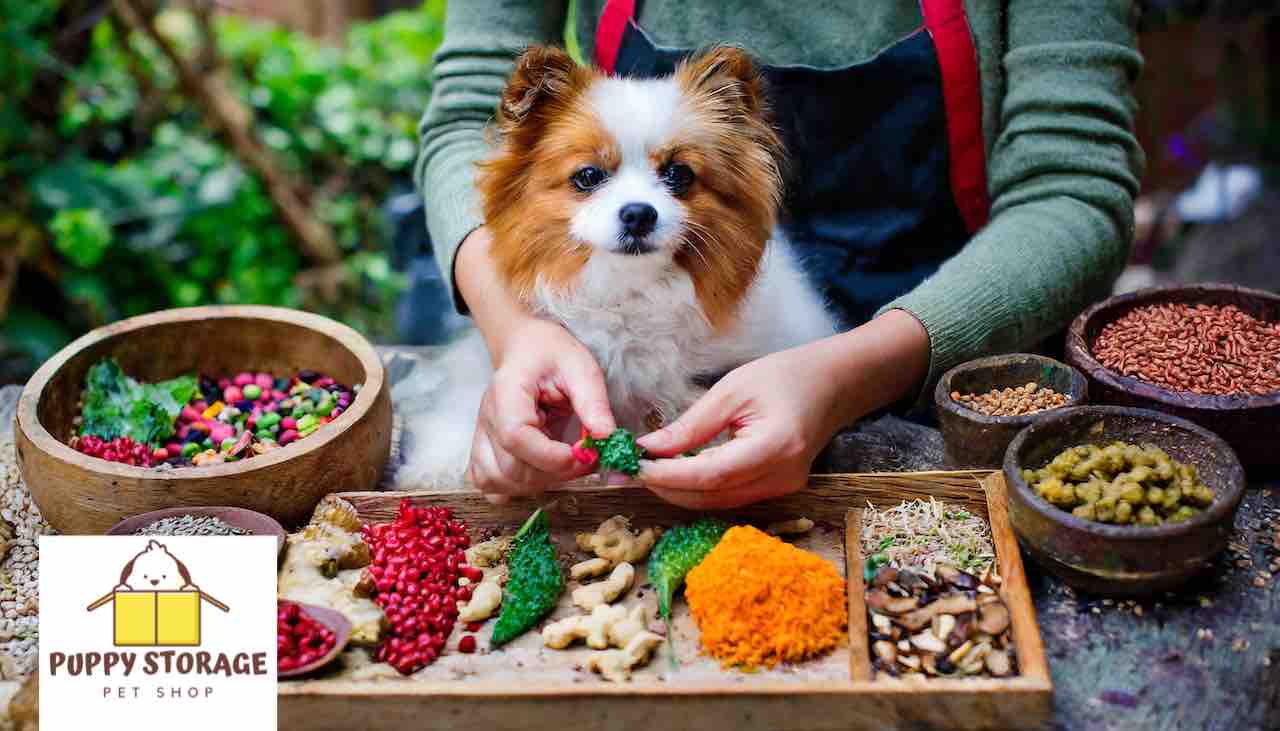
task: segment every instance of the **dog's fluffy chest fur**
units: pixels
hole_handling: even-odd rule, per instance
[[[834,323],[781,241],[771,241],[758,276],[742,303],[738,317],[730,327],[715,331],[698,303],[691,278],[683,269],[673,265],[619,257],[594,257],[587,265],[571,293],[561,294],[541,289],[536,297],[538,314],[561,323],[594,354],[603,371],[617,423],[639,433],[648,430],[652,416],[667,424],[690,406],[704,390],[694,382],[697,376],[716,376],[763,355],[824,337],[835,332]]]

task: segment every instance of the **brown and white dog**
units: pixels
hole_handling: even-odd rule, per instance
[[[494,154],[481,164],[477,178],[496,267],[509,292],[538,316],[561,323],[595,355],[602,369],[617,423],[636,432],[648,431],[655,418],[669,423],[705,391],[695,376],[723,373],[755,358],[834,334],[836,324],[776,228],[782,185],[782,146],[769,121],[763,80],[746,52],[722,46],[680,66],[671,77],[643,80],[610,77],[575,63],[562,49],[534,46],[521,55],[498,109]],[[408,451],[401,484],[457,484],[466,467],[480,399],[492,373],[482,340],[474,333],[453,347],[443,360],[447,382],[438,404],[414,429],[425,443]]]

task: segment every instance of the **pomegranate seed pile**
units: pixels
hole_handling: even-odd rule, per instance
[[[414,508],[409,501],[403,500],[395,521],[363,526],[363,535],[372,552],[372,562],[368,570],[375,580],[374,602],[383,609],[390,628],[375,652],[375,660],[388,663],[402,674],[409,675],[434,661],[442,652],[458,616],[457,602],[471,599],[472,586],[458,586],[458,578],[465,577],[473,583],[483,576],[480,570],[465,564],[465,551],[470,542],[463,522],[452,519],[452,511],[442,507]],[[459,647],[463,652],[475,651],[475,639],[465,636]]]
[[[288,671],[304,666],[321,658],[332,650],[336,642],[336,636],[330,629],[315,620],[295,603],[279,601],[277,613],[277,663],[279,671]]]
[[[151,467],[167,458],[167,451],[164,457],[156,457],[159,450],[153,451],[148,445],[137,442],[126,436],[117,437],[109,441],[93,435],[84,435],[76,438],[73,442],[74,448],[87,455],[114,462],[136,466]]]
[[[1280,323],[1269,323],[1256,318],[1233,305],[1166,303],[1135,308],[1104,327],[1090,347],[1094,355],[1107,368],[1169,389],[1210,395],[1265,394],[1280,391]]]

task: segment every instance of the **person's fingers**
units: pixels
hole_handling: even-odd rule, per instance
[[[724,490],[712,492],[696,492],[649,487],[660,499],[689,510],[717,510],[734,508],[791,492],[804,486],[802,481],[796,485],[778,484],[776,476],[770,475],[758,480]]]
[[[637,440],[637,444],[648,452],[659,457],[666,457],[686,452],[706,444],[727,428],[734,416],[725,396],[720,395],[726,391],[712,389],[697,401],[674,422]]]
[[[696,456],[641,461],[639,478],[646,486],[675,490],[702,492],[725,491],[759,477],[765,473],[778,457],[769,440],[740,433],[737,437],[724,444],[705,450]]]
[[[575,461],[570,446],[550,438],[543,430],[544,420],[530,394],[517,384],[495,384],[493,388],[494,397],[491,408],[486,411],[487,425],[492,437],[504,451],[537,470],[551,474],[560,474],[572,471]]]
[[[609,435],[616,427],[616,422],[612,412],[604,378],[599,366],[590,356],[568,359],[560,365],[564,381],[563,386],[572,404],[574,412],[585,427],[594,437],[603,438]]]

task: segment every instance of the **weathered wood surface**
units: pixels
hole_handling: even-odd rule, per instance
[[[1055,688],[1054,729],[1280,729],[1280,575],[1254,586],[1254,581],[1280,553],[1272,548],[1280,522],[1280,477],[1253,478],[1237,518],[1232,544],[1241,550],[1220,555],[1204,578],[1174,596],[1123,607],[1072,592],[1027,562],[1027,573]],[[942,469],[942,441],[938,431],[888,416],[871,425],[839,435],[818,466],[830,471],[868,472]],[[396,414],[422,406],[410,400],[431,390],[418,382],[432,377],[428,349],[395,348],[385,351]],[[393,696],[386,712],[409,723],[421,723],[421,707],[398,706]],[[564,706],[566,723],[577,719],[587,726],[600,720],[570,702]],[[17,387],[0,390],[0,405],[17,402]],[[341,702],[330,709],[338,718],[344,714]],[[393,446],[393,451],[406,447],[413,435]],[[11,417],[0,422],[0,429],[11,429]],[[360,719],[347,716],[353,727],[360,727]]]
[[[1054,729],[1280,729],[1280,572],[1259,588],[1252,583],[1280,553],[1270,548],[1280,527],[1280,477],[1253,478],[1237,518],[1233,544],[1244,548],[1244,556],[1229,552],[1219,557],[1203,579],[1174,596],[1125,606],[1074,593],[1026,561],[1027,573],[1055,689]],[[938,430],[889,416],[840,434],[814,467],[825,472],[866,472],[944,469],[943,444]],[[387,368],[394,386],[399,378],[430,378],[429,350],[396,349],[398,363]],[[1213,634],[1197,637],[1202,628]]]

